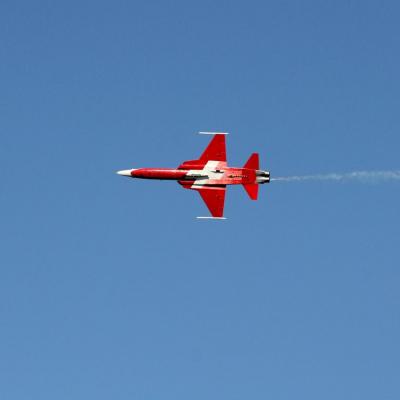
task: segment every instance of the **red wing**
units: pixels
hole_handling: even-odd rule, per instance
[[[200,158],[200,160],[210,161],[221,161],[226,162],[226,153],[225,134],[215,134],[213,138],[210,142],[208,146],[203,153]]]
[[[212,187],[202,188],[197,189],[208,208],[213,217],[223,217],[224,205],[225,196],[226,190],[226,185],[222,185],[218,187]]]

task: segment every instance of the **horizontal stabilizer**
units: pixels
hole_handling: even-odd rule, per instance
[[[250,198],[250,199],[255,200],[257,200],[258,196],[258,189],[259,185],[257,184],[244,184],[243,186]]]
[[[253,153],[250,157],[246,163],[243,168],[250,169],[259,170],[259,157],[258,153]]]

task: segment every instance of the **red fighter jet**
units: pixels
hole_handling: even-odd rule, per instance
[[[200,218],[225,219],[223,215],[225,195],[227,185],[233,185],[242,184],[249,196],[253,200],[257,200],[258,194],[258,185],[270,182],[270,173],[259,169],[259,157],[258,153],[253,153],[242,168],[227,167],[225,136],[228,133],[204,132],[198,132],[201,134],[214,134],[213,138],[199,159],[186,161],[184,162],[175,169],[157,168],[147,168],[133,169],[118,171],[117,174],[134,178],[147,179],[170,180],[177,180],[184,188],[198,191],[211,213],[212,217],[196,217]]]

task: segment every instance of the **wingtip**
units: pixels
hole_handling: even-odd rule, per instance
[[[225,220],[228,218],[224,217],[220,217],[206,216],[197,216],[196,219],[205,219],[220,220]]]
[[[199,131],[198,134],[205,135],[227,135],[230,133],[228,132],[211,132],[203,131]]]

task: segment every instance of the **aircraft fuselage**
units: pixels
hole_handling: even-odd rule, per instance
[[[190,169],[153,168],[143,168],[119,171],[118,174],[134,178],[145,179],[168,180],[175,180],[183,184],[187,184],[195,181],[204,185],[224,185],[247,184],[256,183],[261,184],[270,182],[269,173],[270,172],[266,171],[242,168],[224,167],[221,166],[216,168]]]

